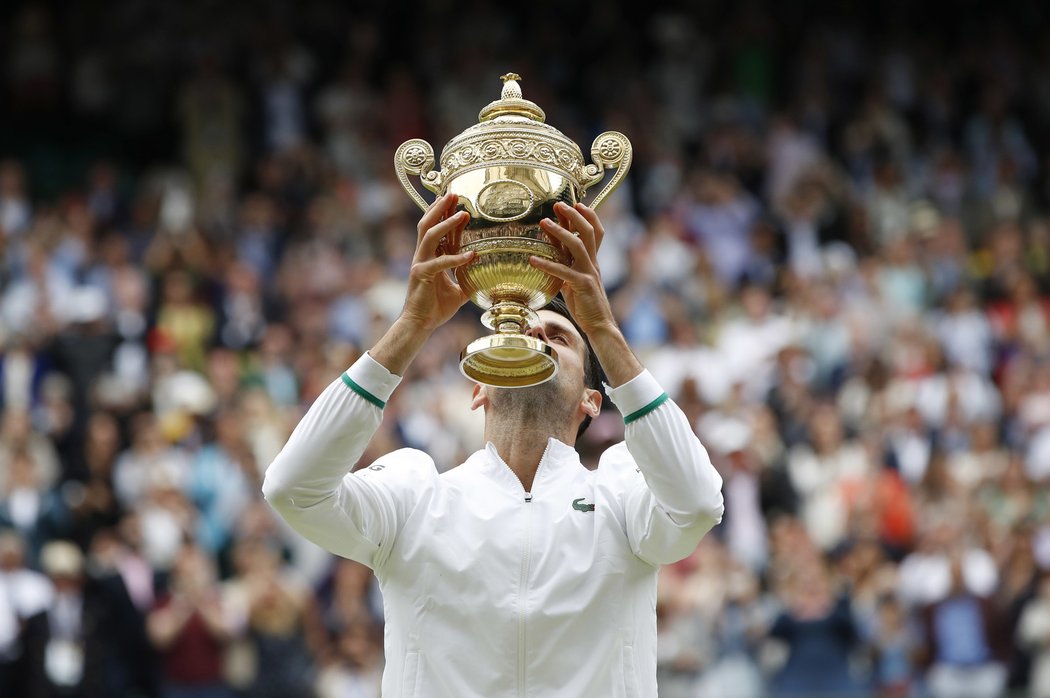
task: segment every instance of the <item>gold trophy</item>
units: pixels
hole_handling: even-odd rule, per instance
[[[471,262],[455,270],[456,278],[473,303],[483,309],[482,324],[496,332],[470,343],[460,355],[461,373],[475,381],[495,387],[525,387],[545,382],[558,373],[555,351],[546,343],[525,333],[539,322],[535,311],[545,306],[559,291],[562,281],[529,265],[530,254],[569,265],[572,259],[565,249],[540,229],[542,218],[556,219],[553,208],[559,200],[571,206],[585,197],[587,188],[602,181],[606,168],[617,171],[589,205],[596,208],[618,185],[632,164],[632,147],[626,136],[617,132],[604,132],[593,141],[591,152],[592,164],[585,164],[580,148],[557,129],[545,123],[545,113],[534,103],[522,98],[518,74],[504,74],[501,98],[481,109],[478,122],[452,139],[441,152],[441,169],[436,171],[433,147],[421,138],[403,142],[394,155],[395,172],[408,195],[425,211],[428,205],[407,177],[417,175],[425,188],[439,195],[458,194],[457,210],[466,210],[472,217],[458,241],[442,240],[442,253],[476,252]]]

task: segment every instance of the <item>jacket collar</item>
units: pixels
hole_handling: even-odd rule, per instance
[[[552,437],[549,437],[533,483],[533,493],[543,483],[583,467],[578,452],[572,447]],[[482,471],[505,486],[521,489],[522,485],[510,467],[505,463],[492,442],[488,442],[484,448],[473,455],[470,460],[477,458]]]

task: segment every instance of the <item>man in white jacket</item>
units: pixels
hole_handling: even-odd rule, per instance
[[[386,400],[432,331],[452,317],[468,298],[446,271],[471,261],[472,253],[439,254],[440,238],[460,233],[469,219],[452,196],[440,197],[422,218],[403,312],[379,342],[320,395],[267,472],[263,490],[268,501],[299,533],[331,551],[372,567],[382,587],[386,619],[383,695],[388,698],[656,697],[656,580],[659,565],[683,559],[722,517],[721,479],[683,414],[633,355],[613,317],[595,260],[604,229],[589,207],[556,205],[557,221],[544,220],[543,229],[572,253],[571,267],[532,257],[531,264],[565,281],[562,292],[572,319],[544,309],[536,334],[555,346],[561,370],[549,383],[522,389],[475,388],[472,409],[484,409],[486,446],[458,466],[439,475],[429,455],[411,448],[395,451],[362,470],[349,473],[380,423]],[[599,412],[602,394],[585,382],[592,350],[607,375],[607,393],[625,417],[626,440],[604,452],[595,471],[584,469],[573,446],[582,423]]]

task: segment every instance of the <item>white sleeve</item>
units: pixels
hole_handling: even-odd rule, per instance
[[[671,400],[648,371],[644,371],[632,380],[607,392],[624,416],[626,448],[642,476],[626,477],[623,499],[626,531],[631,548],[638,557],[654,565],[671,563],[688,556],[707,532],[721,521],[724,507],[721,491],[722,479],[679,407]]]
[[[421,492],[432,483],[437,474],[431,458],[418,450],[401,449],[379,459],[368,468],[350,474],[380,423],[385,403],[401,379],[366,354],[324,390],[295,429],[288,442],[264,474],[263,493],[268,502],[300,534],[329,551],[375,568],[381,565]]]

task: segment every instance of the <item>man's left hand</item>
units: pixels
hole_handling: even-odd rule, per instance
[[[596,256],[604,235],[604,229],[594,210],[581,203],[572,207],[560,202],[553,207],[558,220],[542,219],[541,225],[545,233],[562,244],[574,259],[570,266],[533,256],[529,260],[533,266],[563,281],[562,293],[569,311],[586,334],[592,335],[604,330],[616,328],[616,324],[598,267]]]

